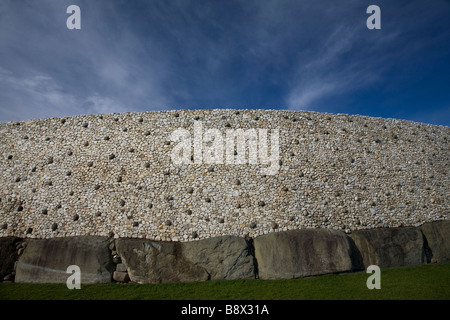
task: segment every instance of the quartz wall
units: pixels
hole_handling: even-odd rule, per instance
[[[139,238],[168,241],[188,241],[226,235],[254,237],[271,232],[305,228],[330,228],[350,233],[355,230],[383,227],[418,226],[426,222],[449,219],[450,128],[401,120],[376,118],[353,115],[292,111],[211,109],[92,115],[26,121],[0,124],[0,237],[10,236],[36,238],[45,238],[87,235]],[[235,147],[226,143],[230,132],[236,134]],[[239,136],[244,142],[249,148],[239,148]],[[265,172],[270,167],[275,170]]]

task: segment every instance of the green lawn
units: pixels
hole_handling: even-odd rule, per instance
[[[335,274],[299,279],[270,281],[264,280],[209,281],[205,282],[189,283],[133,285],[129,284],[81,285],[81,290],[68,290],[65,284],[32,284],[0,283],[0,299],[25,300],[67,299],[88,300],[185,300],[279,300],[322,299],[367,299],[371,300],[382,299],[433,299],[450,299],[450,264],[426,265],[409,268],[381,269],[381,290],[369,290],[366,285],[367,278],[371,275],[364,272],[348,274]]]

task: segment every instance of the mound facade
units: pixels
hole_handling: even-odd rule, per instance
[[[306,228],[336,229],[347,233],[381,227],[406,227],[449,218],[448,180],[450,128],[399,120],[308,112],[222,109],[218,110],[189,110],[76,116],[0,124],[0,237],[41,238],[81,236],[108,236],[116,238],[142,238],[159,241],[187,241],[224,236],[255,237],[272,232]]]

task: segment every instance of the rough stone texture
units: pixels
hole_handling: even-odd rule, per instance
[[[361,230],[353,232],[351,236],[362,257],[363,264],[366,269],[370,265],[376,265],[383,268],[410,266],[415,266],[425,262],[425,256],[422,233],[420,232],[420,228],[410,227],[402,228],[383,228],[368,230]]]
[[[129,276],[127,272],[119,271],[114,271],[113,276],[113,280],[117,282],[124,283],[129,282],[130,280]]]
[[[233,236],[225,236],[189,242],[157,242],[145,239],[120,238],[113,240],[105,237],[91,236],[45,239],[22,239],[10,237],[0,238],[0,259],[2,276],[13,278],[12,274],[14,263],[19,255],[15,282],[36,283],[64,283],[70,275],[66,273],[67,267],[74,264],[81,268],[82,283],[105,283],[111,281],[111,276],[116,282],[158,283],[234,279],[252,279],[259,270],[259,279],[286,279],[330,273],[346,272],[362,270],[373,264],[382,268],[391,267],[413,266],[423,263],[443,263],[449,261],[449,239],[450,221],[439,221],[416,227],[378,229],[355,231],[350,237],[341,231],[322,229],[303,229],[269,233],[252,240]],[[114,255],[116,266],[112,264]]]
[[[206,270],[210,276],[210,280],[222,280],[226,279],[230,280],[239,279],[252,279],[255,275],[253,256],[251,255],[249,246],[244,238],[232,236],[223,236],[203,240],[183,243],[182,246],[184,256],[196,265],[200,266]]]
[[[18,258],[17,250],[16,246],[22,239],[14,237],[5,237],[0,239],[0,282],[7,275],[11,274],[14,270],[14,265]]]
[[[254,238],[255,257],[258,263],[258,268],[259,278],[264,279],[286,279],[331,273],[352,271],[355,267],[353,264],[352,254],[352,245],[349,238],[342,232],[335,230],[315,229],[303,229],[272,233]]]
[[[127,269],[125,265],[121,263],[118,263],[116,266],[116,271],[123,272],[127,272]]]
[[[121,258],[123,264],[127,265],[128,274],[132,282],[141,283],[163,283],[180,282],[201,281],[208,280],[209,276],[205,269],[192,263],[183,257],[182,252],[181,243],[177,242],[155,242],[150,240],[138,239],[116,239],[115,242],[117,251]]]
[[[211,280],[254,278],[253,258],[250,254],[247,242],[243,238],[228,236],[224,236],[203,240],[183,243],[179,242],[156,242],[148,240],[132,239],[115,239],[116,249],[121,258],[122,263],[126,265],[131,280],[138,283],[154,283],[185,282]]]
[[[329,228],[346,232],[384,227],[416,226],[436,220],[449,220],[448,174],[450,170],[449,151],[450,128],[408,121],[337,114],[280,110],[187,110],[76,116],[62,118],[52,118],[0,124],[0,237],[11,236],[31,238],[44,238],[91,235],[139,238],[161,241],[188,241],[227,235],[256,237],[272,231],[275,224],[278,231],[303,228]],[[192,161],[187,164],[175,164],[170,155],[180,143],[171,140],[172,133],[181,127],[188,131],[193,142],[195,123],[201,123],[204,130],[217,129],[225,139],[228,130],[267,130],[268,152],[275,129],[279,131],[279,171],[273,175],[263,175],[260,170],[269,167],[264,163],[249,163],[246,155],[244,164],[222,162],[215,164]],[[247,143],[245,149],[256,151],[255,146]],[[210,141],[203,141],[204,149],[211,145]]]
[[[441,263],[450,262],[450,221],[435,221],[437,222],[427,223],[423,224],[420,228],[424,236],[427,243],[427,249],[431,250],[429,251],[429,262],[434,263]]]
[[[15,281],[22,283],[66,283],[67,280],[71,273],[66,273],[69,265],[76,265],[80,268],[81,274],[81,284],[100,283],[107,283],[111,282],[113,268],[111,255],[108,246],[110,239],[105,237],[91,236],[81,236],[79,237],[73,237],[46,239],[28,239],[26,247],[17,264]]]

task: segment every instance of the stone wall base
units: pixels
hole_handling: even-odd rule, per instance
[[[140,239],[120,238],[116,239],[97,236],[86,236],[44,239],[25,239],[10,237],[0,238],[0,281],[24,283],[65,283],[71,274],[66,271],[69,266],[75,265],[80,268],[82,284],[119,282],[154,283],[187,282],[212,280],[259,279],[287,279],[331,273],[351,272],[363,270],[373,264],[383,268],[414,266],[430,263],[443,263],[450,262],[450,221],[444,220],[424,224],[418,227],[384,228],[356,231],[349,235],[337,230],[321,229],[303,229],[270,233],[253,239],[231,236],[224,236],[189,242],[165,242]]]

